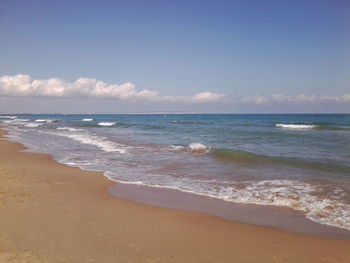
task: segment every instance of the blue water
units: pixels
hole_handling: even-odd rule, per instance
[[[105,171],[105,175],[114,180],[127,183],[134,183],[160,187],[167,187],[222,199],[226,201],[264,205],[286,206],[304,212],[306,217],[316,222],[350,230],[350,114],[304,115],[300,114],[276,115],[187,114],[126,115],[34,115],[0,116],[0,120],[7,126],[12,138],[25,144],[31,151],[51,153],[57,161],[85,169]]]

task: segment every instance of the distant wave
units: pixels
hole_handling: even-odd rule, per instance
[[[85,131],[83,129],[79,129],[71,127],[58,127],[55,129],[60,130],[64,130],[73,132],[78,131]]]
[[[95,120],[92,118],[85,118],[80,121],[86,122],[89,122]]]
[[[213,149],[209,152],[211,156],[217,159],[225,162],[246,163],[248,164],[251,163],[255,165],[258,164],[270,164],[268,163],[280,164],[298,167],[325,171],[350,173],[350,167],[340,164],[328,163],[319,161],[303,160],[297,158],[289,157],[278,157],[256,154],[247,151],[232,149]]]
[[[312,129],[317,127],[317,125],[313,125],[297,124],[275,124],[275,126],[280,128],[287,129],[299,129],[297,130],[304,129]]]
[[[114,126],[118,123],[114,122],[100,122],[99,121],[98,126],[106,126],[107,127]]]
[[[14,119],[18,117],[16,116],[2,115],[1,115],[0,118],[1,119]]]
[[[48,123],[56,122],[58,120],[52,119],[36,119],[35,122]]]
[[[212,122],[196,121],[190,121],[178,120],[174,120],[172,121],[171,122],[171,123],[182,124],[212,124]]]
[[[284,129],[299,130],[306,130],[311,129],[323,131],[346,131],[350,130],[350,127],[342,126],[334,126],[330,124],[308,124],[310,125],[302,124],[275,124],[276,127]]]
[[[315,130],[326,131],[349,131],[350,129],[350,127],[338,126],[321,125],[317,125],[317,128],[316,126]]]
[[[42,125],[42,123],[35,123],[32,122],[28,123],[24,126],[29,127],[33,128],[38,127]]]
[[[29,119],[25,119],[15,118],[14,121],[27,122],[31,120]]]
[[[3,123],[9,124],[20,125],[25,125],[29,119],[28,120],[26,119],[5,119],[7,120],[3,120]]]

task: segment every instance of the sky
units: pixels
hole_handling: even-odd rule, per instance
[[[110,113],[156,111],[179,111],[205,113],[350,113],[350,1],[324,0],[264,0],[221,1],[193,0],[182,0],[68,1],[0,0],[0,113]]]

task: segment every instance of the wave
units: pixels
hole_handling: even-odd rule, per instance
[[[191,142],[193,143],[190,143],[188,147],[191,152],[191,153],[196,154],[205,154],[209,152],[210,151],[210,147],[206,146],[206,145],[199,143]]]
[[[98,126],[106,126],[107,127],[114,126],[118,123],[114,122],[100,122],[99,121]]]
[[[86,122],[89,122],[95,120],[92,118],[85,118],[80,121]]]
[[[118,152],[122,154],[126,153],[127,151],[127,146],[117,143],[110,141],[106,138],[101,136],[94,135],[87,132],[81,132],[84,130],[80,130],[72,128],[66,127],[61,127],[61,131],[62,129],[63,128],[70,128],[68,129],[63,130],[63,132],[44,132],[49,134],[61,136],[69,138],[84,144],[95,146],[106,152]],[[77,131],[79,131],[79,133],[73,133]],[[69,131],[67,132],[64,131]]]
[[[58,127],[55,129],[60,130],[64,130],[73,132],[80,131],[85,131],[83,129],[79,129],[71,127]]]
[[[159,125],[153,124],[146,124],[145,126],[144,124],[144,129],[149,130],[161,130],[166,129],[166,126]]]
[[[13,119],[17,118],[17,116],[3,115],[2,116],[1,114],[0,119]]]
[[[25,122],[27,122],[31,120],[29,119],[25,119],[15,118],[14,121]]]
[[[178,120],[174,120],[172,121],[171,122],[171,123],[184,124],[214,124],[211,122],[195,121],[188,121]]]
[[[339,126],[331,126],[321,125],[317,125],[317,128],[316,126],[315,130],[328,131],[349,131],[350,129],[349,127]]]
[[[50,123],[55,122],[58,120],[52,119],[36,119],[35,122],[46,123]]]
[[[21,125],[25,125],[28,120],[29,122],[29,119],[7,119],[2,121],[4,122],[2,123],[8,124]]]
[[[313,125],[299,124],[275,124],[275,126],[280,128],[287,129],[295,129],[299,130],[312,129],[317,127],[317,125]]]
[[[35,123],[32,122],[28,123],[24,126],[28,127],[32,127],[33,128],[38,127],[42,125],[42,123]]]
[[[231,149],[213,149],[209,151],[210,155],[219,160],[226,162],[243,163],[256,165],[271,164],[275,164],[286,165],[309,169],[326,171],[335,172],[350,173],[350,167],[342,164],[328,163],[319,161],[305,160],[300,159],[292,157],[279,157],[271,156],[256,154],[249,152],[241,150]]]

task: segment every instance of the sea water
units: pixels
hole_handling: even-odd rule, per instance
[[[254,115],[218,114],[130,114],[108,115],[27,115],[0,115],[0,124],[5,125],[10,133],[9,137],[26,145],[31,151],[49,153],[59,162],[89,170],[102,170],[108,178],[119,182],[175,189],[220,199],[231,202],[289,207],[305,214],[306,217],[318,223],[350,230],[350,114],[305,115],[301,114],[265,114]]]

